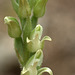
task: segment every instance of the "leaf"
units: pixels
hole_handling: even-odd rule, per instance
[[[53,73],[51,69],[47,67],[44,67],[38,70],[38,74],[36,75],[41,75],[45,72],[47,72],[51,75],[53,75]]]

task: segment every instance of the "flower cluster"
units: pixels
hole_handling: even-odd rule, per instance
[[[16,18],[8,16],[4,18],[5,24],[7,24],[8,28],[8,33],[11,38],[14,38],[14,43],[16,54],[20,63],[22,68],[21,75],[42,75],[43,72],[47,72],[52,75],[54,74],[52,73],[51,69],[47,68],[48,67],[41,68],[41,65],[43,61],[43,53],[44,41],[47,40],[51,41],[51,38],[48,36],[43,37],[43,39],[41,39],[42,34],[43,30],[43,27],[39,24],[37,24],[38,18],[42,17],[43,15],[44,17],[46,4],[48,0],[11,0],[13,7],[18,16],[20,20],[20,24],[19,22]]]

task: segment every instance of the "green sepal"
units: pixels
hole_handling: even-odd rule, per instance
[[[38,70],[38,74],[36,75],[41,75],[45,72],[50,73],[48,74],[53,75],[53,73],[51,69],[47,67],[42,67],[44,68],[41,68]]]
[[[31,40],[30,40],[27,38],[26,42],[27,40],[27,49],[28,51],[34,53],[32,52],[36,52],[38,49],[42,49],[41,48],[40,44],[41,46],[40,41],[37,37],[35,39]]]
[[[9,36],[13,38],[17,38],[20,37],[22,32],[19,25],[18,21],[13,17],[6,17],[4,18],[5,24],[9,25],[8,26],[8,32]]]
[[[15,38],[14,45],[16,53],[16,54],[21,65],[23,66],[24,62],[24,55],[23,46],[23,42],[21,37],[17,38]]]
[[[18,14],[18,10],[19,6],[16,0],[11,0],[12,4],[13,7],[16,13]]]
[[[22,18],[28,18],[31,14],[31,10],[28,0],[19,0],[19,17]]]
[[[22,73],[21,71],[21,75],[37,75],[37,66],[41,66],[43,59],[43,54],[42,50],[39,50],[31,57],[23,68]]]
[[[44,44],[45,40],[52,41],[52,39],[48,36],[44,36],[42,40],[41,41],[41,49],[45,48],[44,47]]]
[[[38,0],[37,3],[34,8],[33,11],[35,17],[40,17],[44,16],[45,12],[46,4],[48,0]]]
[[[46,37],[42,37],[44,38],[40,41],[44,42],[45,40],[52,41],[52,39],[48,36],[44,36]]]
[[[25,43],[26,41],[27,36],[29,38],[31,30],[32,32],[32,27],[31,20],[32,19],[28,18],[27,17],[26,22],[23,29],[23,38]]]

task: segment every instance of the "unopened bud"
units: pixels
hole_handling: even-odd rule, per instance
[[[39,17],[40,17],[44,16],[45,12],[45,10],[46,4],[48,0],[40,0],[38,1],[37,2],[37,3],[34,8],[33,10],[34,16]]]
[[[28,0],[19,0],[19,17],[24,18],[26,18],[30,16],[31,15],[31,11],[30,6]]]
[[[18,22],[15,18],[11,17],[6,17],[4,18],[5,24],[9,25],[8,26],[8,33],[10,37],[15,38],[22,36],[21,35],[21,30]]]

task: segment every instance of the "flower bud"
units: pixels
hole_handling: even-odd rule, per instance
[[[45,36],[42,40],[40,40],[42,35],[43,29],[41,25],[37,25],[31,33],[30,36],[30,40],[27,36],[26,43],[27,41],[27,50],[30,52],[35,52],[40,49],[43,49],[44,47],[44,41],[46,40],[51,41],[51,38],[49,36]]]
[[[40,66],[41,66],[43,58],[43,54],[42,50],[38,50],[34,55],[31,56],[33,57],[30,57],[25,66],[24,65],[22,72],[21,70],[21,75],[37,75],[38,72],[37,67]]]
[[[31,11],[30,6],[28,2],[28,0],[19,0],[19,17],[24,18],[26,18],[30,16],[31,15]]]
[[[38,40],[39,38],[40,40],[42,35],[43,29],[41,25],[37,25],[33,30],[31,33],[30,38],[31,39],[35,39],[37,36]]]
[[[36,51],[34,55],[33,54],[27,62],[25,67],[27,68],[31,66],[32,65],[33,66],[37,61],[37,65],[35,66],[41,66],[43,58],[43,51],[40,49]]]
[[[45,10],[46,4],[48,0],[41,0],[37,1],[37,2],[33,10],[34,16],[36,17],[40,17],[44,16],[45,12]]]
[[[41,45],[40,40],[42,33],[43,29],[41,25],[37,25],[31,33],[30,35],[30,39],[28,38],[26,39],[27,45],[27,50],[30,52],[35,52],[39,49],[41,49]]]
[[[6,17],[4,18],[5,24],[9,25],[8,26],[8,32],[9,36],[13,38],[17,38],[21,36],[21,30],[18,22],[15,18],[11,17]]]

